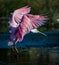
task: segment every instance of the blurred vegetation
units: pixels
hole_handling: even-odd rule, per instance
[[[42,31],[51,30],[55,30],[59,29],[59,22],[58,24],[57,20],[59,17],[59,0],[0,0],[0,32],[8,32],[8,18],[11,12],[12,12],[16,9],[27,5],[31,7],[31,12],[29,13],[33,14],[37,14],[46,15],[49,17],[49,21],[46,23],[47,24],[39,28],[38,29]]]

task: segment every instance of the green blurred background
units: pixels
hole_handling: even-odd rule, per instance
[[[8,32],[8,18],[11,12],[15,11],[14,10],[27,5],[31,7],[31,12],[29,13],[33,14],[37,14],[46,15],[50,18],[49,19],[46,24],[46,25],[40,27],[37,29],[41,31],[45,31],[58,30],[59,28],[59,20],[57,22],[57,19],[59,19],[59,4],[59,0],[0,0],[0,32]]]
[[[20,8],[19,8],[27,5],[31,7],[31,12],[30,12],[31,14],[47,15],[49,17],[49,20],[47,21],[46,25],[39,27],[38,30],[40,30],[40,31],[54,31],[54,30],[59,30],[59,21],[57,19],[59,19],[59,0],[0,0],[0,34],[1,32],[8,32],[9,28],[8,28],[8,18],[11,12],[13,12],[16,9]],[[0,54],[0,65],[4,62],[1,63],[1,61],[3,61],[6,62],[6,64],[3,64],[3,65],[6,65],[6,64],[8,65],[19,65],[19,64],[22,65],[22,63],[24,63],[24,65],[26,64],[25,62],[28,62],[33,65],[36,65],[37,62],[38,64],[42,65],[42,64],[48,65],[49,64],[49,65],[56,65],[54,63],[58,62],[59,63],[58,59],[59,60],[59,48],[55,47],[55,48],[26,48],[26,49],[19,48],[19,53],[20,53],[19,56],[15,58],[15,56],[12,54],[13,51],[11,49],[0,49],[0,52],[1,54]],[[17,64],[7,64],[7,62],[11,63],[13,62]],[[46,62],[47,64],[45,64]],[[39,63],[42,63],[42,64]],[[21,62],[23,62],[21,63]],[[5,39],[5,38],[4,39]],[[59,39],[58,40],[59,40]],[[4,40],[3,40],[4,41]],[[30,62],[29,62],[30,61]],[[30,62],[31,62],[31,63]],[[33,63],[33,64],[32,63]],[[28,65],[28,64],[27,64]],[[59,65],[59,64],[58,65]]]

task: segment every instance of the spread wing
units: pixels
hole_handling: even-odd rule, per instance
[[[24,35],[31,31],[33,29],[37,28],[39,26],[43,25],[45,21],[46,20],[47,20],[46,16],[34,15],[28,14],[24,16],[22,21],[19,27],[19,31],[20,37],[18,34],[19,38],[21,38],[22,41],[24,36]]]
[[[9,18],[9,25],[13,27],[18,27],[21,21],[23,16],[26,14],[28,14],[30,11],[30,7],[26,6],[15,10],[12,14],[12,17]]]
[[[14,11],[12,20],[14,20],[11,22],[16,22],[17,23],[21,22],[21,20],[24,15],[29,13],[30,11],[30,7],[25,6],[25,7],[20,8]]]

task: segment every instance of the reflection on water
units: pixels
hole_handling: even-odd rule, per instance
[[[47,48],[18,48],[19,52],[19,54],[17,55],[14,53],[13,53],[12,49],[6,49],[2,48],[4,49],[0,48],[0,65],[59,65],[59,48],[57,47],[48,48],[50,47]]]
[[[19,51],[19,52],[18,56],[15,52],[13,52],[11,48],[8,48],[7,43],[9,38],[9,34],[4,33],[6,34],[0,34],[0,65],[59,65],[59,47],[55,47],[55,46],[59,46],[59,31],[57,32],[46,32],[47,36],[48,37],[45,37],[39,34],[33,34],[31,33],[25,36],[24,40],[20,43],[22,44],[18,44],[17,47]],[[41,48],[44,47],[46,48]]]

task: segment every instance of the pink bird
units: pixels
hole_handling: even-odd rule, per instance
[[[30,7],[25,6],[25,7],[20,8],[16,10],[12,13],[12,17],[10,21],[9,20],[9,24],[10,30],[9,29],[10,35],[10,39],[8,43],[9,47],[11,45],[13,45],[13,41],[15,41],[16,39],[15,45],[18,41],[21,42],[23,40],[24,36],[32,30],[37,28],[38,27],[43,25],[46,21],[48,19],[47,16],[37,15],[28,14],[30,13]]]

